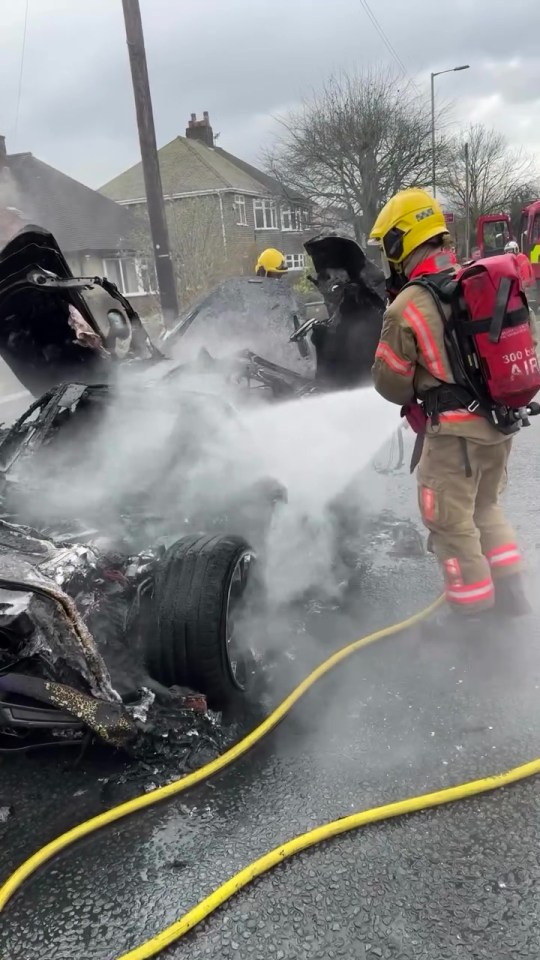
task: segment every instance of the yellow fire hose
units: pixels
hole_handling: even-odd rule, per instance
[[[325,824],[286,842],[254,861],[224,883],[175,922],[141,945],[121,956],[116,960],[148,960],[182,937],[249,883],[281,862],[306,849],[331,838],[366,825],[439,806],[494,790],[540,773],[540,758],[502,773],[361,811]],[[134,798],[78,825],[50,842],[24,862],[0,888],[0,913],[25,881],[40,867],[61,851],[82,838],[117,820],[183,792],[221,771],[245,754],[278,724],[313,685],[339,663],[357,651],[382,639],[405,630],[430,616],[443,601],[439,600],[407,619],[357,640],[338,651],[321,664],[294,689],[259,726],[221,756],[190,774],[162,787]]]

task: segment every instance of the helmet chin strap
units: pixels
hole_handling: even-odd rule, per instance
[[[383,258],[387,265],[387,270],[385,273],[385,283],[388,300],[391,303],[400,291],[408,282],[405,274],[394,265],[388,262],[384,256]]]

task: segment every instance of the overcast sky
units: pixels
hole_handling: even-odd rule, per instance
[[[297,0],[280,4],[250,0],[141,0],[158,146],[184,132],[190,113],[208,110],[221,146],[254,163],[271,137],[275,115],[288,110],[333,70],[394,62],[359,0]],[[99,186],[140,159],[124,29],[121,0],[28,0],[28,20],[18,123],[17,106],[26,0],[0,0],[0,133],[6,134],[8,152],[25,151],[92,186]],[[478,119],[503,131],[512,142],[536,153],[540,167],[540,1],[532,0],[455,0],[441,6],[429,0],[369,0],[370,6],[408,72],[429,96],[429,72],[468,62],[472,69],[436,79],[439,98],[452,101],[456,124]]]

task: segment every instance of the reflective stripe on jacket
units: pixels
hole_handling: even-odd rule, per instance
[[[526,255],[522,253],[516,254],[516,256],[520,278],[524,288],[531,286],[536,284],[536,279],[532,265],[532,264]]]
[[[402,290],[385,312],[380,340],[377,348],[372,372],[375,390],[387,400],[401,406],[410,402],[416,397],[421,400],[427,391],[443,383],[450,384],[455,382],[444,340],[444,330],[438,307],[431,293],[426,289],[413,284]],[[463,409],[441,413],[439,425],[433,427],[428,420],[427,432],[462,436],[480,443],[499,443],[507,438],[483,417]],[[448,316],[451,308],[442,306]]]

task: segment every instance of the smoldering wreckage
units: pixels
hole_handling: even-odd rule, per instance
[[[0,354],[35,400],[13,425],[0,430],[0,750],[9,751],[49,744],[76,744],[96,738],[131,751],[155,730],[157,704],[173,704],[181,711],[233,711],[248,697],[258,665],[241,628],[248,611],[265,600],[255,556],[264,557],[265,539],[275,510],[286,509],[287,489],[258,470],[256,444],[245,438],[245,463],[228,464],[222,430],[242,431],[234,405],[272,403],[368,383],[384,309],[384,278],[353,241],[337,236],[321,236],[305,244],[316,268],[314,280],[328,309],[329,321],[306,321],[289,285],[269,279],[232,278],[183,316],[174,328],[154,343],[133,307],[107,279],[74,277],[52,234],[28,225],[0,253]],[[212,344],[225,339],[229,351],[213,357]],[[271,342],[274,356],[263,357],[258,348]],[[239,480],[220,485],[225,472]]]

